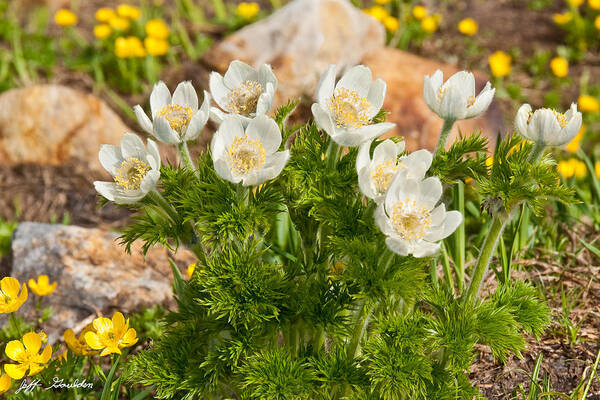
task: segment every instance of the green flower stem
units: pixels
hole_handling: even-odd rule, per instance
[[[538,159],[540,158],[544,151],[546,146],[545,146],[543,142],[536,142],[531,154],[530,153],[529,161],[533,163]]]
[[[332,169],[336,166],[340,156],[341,148],[338,144],[331,139],[327,152],[326,159],[327,157],[327,167],[328,169]]]
[[[189,169],[195,172],[197,172],[195,167],[192,161],[187,144],[187,142],[183,141],[177,145],[180,156],[183,161]]]
[[[11,312],[10,315],[9,320],[10,318],[10,322],[17,333],[19,340],[22,336],[16,317],[15,312]]]
[[[106,379],[105,384],[101,396],[101,400],[108,400],[111,396],[112,392],[111,388],[114,377],[121,360],[122,354],[120,354],[116,357],[113,357],[111,361],[111,368],[109,373]]]
[[[359,349],[360,342],[363,336],[370,321],[372,308],[366,306],[367,299],[365,298],[360,301],[357,308],[354,319],[354,328],[353,333],[347,348],[347,354],[349,359],[353,359],[356,355]]]
[[[492,257],[496,249],[504,228],[509,219],[507,216],[495,215],[492,219],[491,225],[482,247],[474,269],[470,284],[464,297],[465,301],[473,300],[478,296],[483,279],[488,269]]]
[[[157,190],[152,190],[146,195],[158,206],[174,221],[179,220],[179,215],[175,209],[168,202]]]
[[[434,156],[440,151],[445,149],[446,143],[450,132],[455,122],[455,120],[449,119],[445,119],[442,127],[436,148],[434,154]]]

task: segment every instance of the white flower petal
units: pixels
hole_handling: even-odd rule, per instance
[[[246,132],[251,140],[259,140],[265,150],[267,155],[274,153],[280,147],[282,139],[281,133],[277,124],[274,120],[264,115],[260,115],[251,120],[246,130]]]
[[[362,144],[359,148],[356,160],[356,170],[358,174],[363,168],[368,167],[371,162],[370,153],[370,148],[373,141],[367,141]]]
[[[235,60],[230,63],[229,67],[224,76],[224,83],[228,88],[233,89],[238,87],[245,81],[258,81],[258,74],[256,70],[247,64],[242,62],[238,60]]]
[[[385,241],[386,244],[391,251],[402,256],[406,256],[409,255],[410,249],[410,244],[402,239],[390,237],[387,237]]]
[[[144,194],[144,195],[148,193],[149,191],[154,189],[157,183],[160,178],[160,172],[157,170],[150,170],[142,180],[140,184],[140,192]]]
[[[142,128],[144,130],[148,133],[153,134],[152,122],[143,110],[140,105],[136,105],[135,107],[134,105],[134,111],[137,118],[139,124]]]
[[[96,191],[105,198],[110,201],[114,201],[116,193],[116,185],[114,182],[94,181],[94,186]]]
[[[226,117],[228,114],[225,113],[221,110],[215,107],[211,107],[210,110],[209,117],[210,115],[210,120],[214,122],[215,124],[220,125]]]
[[[450,77],[446,83],[447,86],[451,86],[460,89],[462,93],[463,97],[475,96],[475,79],[473,73],[464,70],[456,73]]]
[[[466,118],[474,118],[480,115],[488,109],[493,99],[496,90],[491,88],[491,84],[488,82],[485,87],[476,98],[475,101],[471,107],[467,107],[467,111]]]
[[[256,115],[265,114],[271,109],[274,97],[274,87],[271,83],[267,83],[265,92],[260,95],[257,104],[256,111]]]
[[[262,64],[258,70],[258,81],[264,88],[269,82],[275,90],[278,83],[275,75],[272,70],[271,66],[268,64]]]
[[[156,166],[155,169],[159,170],[161,165],[161,159],[159,151],[157,144],[153,140],[149,139],[147,141],[148,154],[153,157],[156,162]]]
[[[220,136],[222,141],[223,145],[227,147],[234,141],[236,137],[243,137],[245,134],[241,119],[234,115],[230,115],[225,118],[219,127],[214,136]]]
[[[420,182],[420,198],[418,202],[427,209],[432,209],[439,200],[442,194],[443,188],[440,179],[436,177],[429,177]]]
[[[262,168],[251,172],[243,178],[243,186],[253,186],[258,185],[275,178],[279,175],[285,166],[289,157],[289,150],[279,152],[275,153],[270,156],[269,163]]]
[[[537,134],[536,141],[541,141],[545,143],[559,135],[561,127],[554,113],[549,109],[538,109],[534,114],[529,125],[530,134],[536,132]]]
[[[208,112],[203,112],[202,110],[198,110],[192,117],[189,124],[183,137],[183,141],[188,141],[195,140],[198,136],[204,127],[207,121],[209,116]]]
[[[420,258],[432,256],[436,254],[440,251],[440,243],[432,243],[422,240],[412,245],[412,255],[417,258]]]
[[[333,136],[335,133],[335,127],[330,115],[326,112],[320,104],[315,103],[311,106],[311,110],[314,117],[315,121],[319,127],[326,132],[329,136]]]
[[[395,142],[390,139],[386,139],[375,147],[373,155],[372,162],[374,166],[378,165],[390,159],[396,159],[398,155],[397,147]]]
[[[379,196],[375,191],[373,187],[371,176],[371,172],[368,167],[363,167],[358,173],[358,180],[359,188],[365,196],[374,200],[377,198],[378,200],[382,200],[384,196]]]
[[[120,166],[123,160],[121,152],[121,148],[118,146],[103,144],[100,149],[99,154],[99,160],[104,169],[108,171],[112,176],[116,175],[116,171]]]
[[[187,81],[179,83],[173,94],[172,103],[176,104],[189,106],[195,113],[198,109],[198,97],[194,88],[190,81]]]
[[[367,96],[367,100],[372,107],[368,116],[369,118],[373,118],[380,110],[383,105],[385,97],[386,89],[386,82],[379,78],[372,83]]]
[[[229,166],[226,160],[222,158],[217,158],[219,159],[214,160],[213,165],[214,163],[215,172],[222,178],[226,180],[234,183],[238,183],[241,181],[241,177],[234,177],[231,173]],[[214,153],[213,156],[214,158]]]
[[[561,131],[554,141],[547,143],[555,146],[560,146],[568,143],[572,141],[574,137],[578,134],[582,124],[582,114],[579,112],[575,112],[571,117],[569,121],[565,127],[561,129]]]
[[[171,95],[169,90],[165,83],[160,81],[154,85],[154,86],[150,96],[150,105],[153,119],[156,115],[163,107],[171,104]]]
[[[443,95],[439,110],[440,110],[439,116],[444,119],[455,120],[462,119],[466,114],[466,100],[463,96],[460,88],[453,86],[448,86],[446,90]]]
[[[169,122],[163,117],[155,117],[153,124],[153,128],[154,136],[160,141],[169,144],[178,144],[180,141],[179,136],[170,126]]]
[[[532,109],[529,104],[523,104],[518,110],[516,115],[514,124],[519,134],[523,137],[529,140],[535,140],[536,138],[529,137],[530,133],[528,127],[528,123]]]
[[[141,138],[135,134],[131,133],[125,133],[122,137],[120,142],[122,158],[126,159],[132,157],[142,160],[146,157],[147,151]]]
[[[225,110],[226,110],[228,105],[227,98],[228,95],[232,90],[225,85],[223,77],[218,73],[214,71],[210,73],[209,82],[209,86],[211,94],[218,106]]]
[[[316,95],[316,99],[319,104],[323,106],[327,106],[329,100],[333,95],[335,83],[335,65],[331,64],[325,72],[321,77],[317,88]]]
[[[372,81],[372,75],[370,69],[363,65],[358,65],[353,67],[345,73],[336,85],[336,89],[342,87],[356,92],[360,97],[367,97]]]

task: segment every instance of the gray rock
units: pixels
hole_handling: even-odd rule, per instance
[[[168,257],[173,257],[182,268],[195,261],[193,254],[182,249],[175,255],[169,254],[163,247],[152,248],[144,259],[141,249],[142,242],[132,245],[132,255],[126,254],[124,248],[115,241],[117,234],[97,229],[26,222],[21,224],[13,234],[12,251],[13,260],[11,276],[23,283],[42,274],[48,275],[51,282],[58,282],[57,288],[53,294],[42,298],[42,307],[51,306],[53,311],[50,318],[43,327],[51,343],[61,338],[65,330],[70,328],[77,332],[99,315],[110,316],[117,310],[126,314],[138,310],[143,306],[151,306],[156,304],[171,305],[173,300],[171,285],[172,276]],[[29,298],[17,313],[32,318],[38,296],[29,290]]]

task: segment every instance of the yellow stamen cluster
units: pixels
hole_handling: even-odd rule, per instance
[[[232,90],[226,97],[227,107],[229,111],[240,115],[248,116],[251,114],[256,112],[256,110],[260,96],[264,93],[264,90],[259,82],[249,80],[242,82],[240,86]]]
[[[259,140],[253,140],[249,139],[247,134],[242,137],[236,137],[232,143],[228,148],[228,153],[233,174],[244,176],[254,170],[263,166],[266,160],[266,151]]]
[[[380,193],[385,193],[389,186],[396,173],[400,167],[397,164],[395,159],[390,159],[376,166],[374,170],[371,174],[373,180],[375,184],[376,190]]]
[[[562,128],[563,128],[567,125],[568,121],[565,115],[554,110],[551,110],[557,119],[558,122],[561,127]]]
[[[447,85],[446,87],[440,87],[439,91],[438,92],[438,100],[441,102],[443,99],[445,93],[448,89]]]
[[[426,235],[427,231],[431,226],[430,210],[427,209],[417,204],[416,200],[406,199],[403,201],[398,201],[394,207],[391,220],[393,227],[403,240],[416,240],[421,238]]]
[[[368,115],[372,107],[365,97],[360,96],[357,92],[346,88],[338,88],[329,101],[329,110],[333,117],[338,128],[357,128],[370,124],[370,119]]]
[[[126,190],[139,190],[143,179],[150,169],[150,165],[146,162],[133,157],[131,157],[121,162],[121,166],[117,169],[117,173],[114,178],[116,184]]]
[[[177,104],[170,104],[164,107],[155,115],[158,117],[164,117],[168,121],[171,128],[177,132],[180,133],[187,127],[192,117],[193,113],[192,108],[186,105],[184,106]]]

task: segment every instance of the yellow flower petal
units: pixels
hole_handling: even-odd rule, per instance
[[[23,344],[18,340],[14,340],[9,342],[6,346],[5,350],[5,354],[11,359],[15,361],[19,361],[22,360],[25,355],[25,350]]]
[[[29,332],[24,335],[22,340],[28,353],[38,353],[41,347],[42,342],[40,337],[38,333],[33,332]]]
[[[96,318],[93,322],[93,326],[97,333],[100,334],[106,332],[108,332],[112,327],[112,322],[110,319],[102,317],[98,317],[100,318]]]
[[[4,277],[0,282],[0,290],[7,295],[12,298],[14,298],[18,297],[20,286],[19,282],[17,279],[10,277]]]
[[[12,382],[11,377],[7,374],[1,374],[1,370],[0,373],[0,394],[2,394],[9,390]]]
[[[129,347],[133,345],[138,342],[137,334],[134,328],[130,328],[125,334],[121,342],[121,347]]]
[[[18,380],[23,378],[24,377],[27,370],[27,364],[5,364],[4,367],[6,374],[7,374],[13,379]]]
[[[52,346],[48,345],[44,349],[41,354],[37,357],[36,361],[42,364],[46,364],[50,360],[52,353]]]
[[[100,340],[99,336],[94,332],[86,332],[84,337],[87,344],[89,346],[93,349],[99,350],[104,348],[104,346]]]
[[[33,363],[31,363],[30,366],[28,376],[32,376],[35,375],[40,372],[45,368],[45,366]]]

